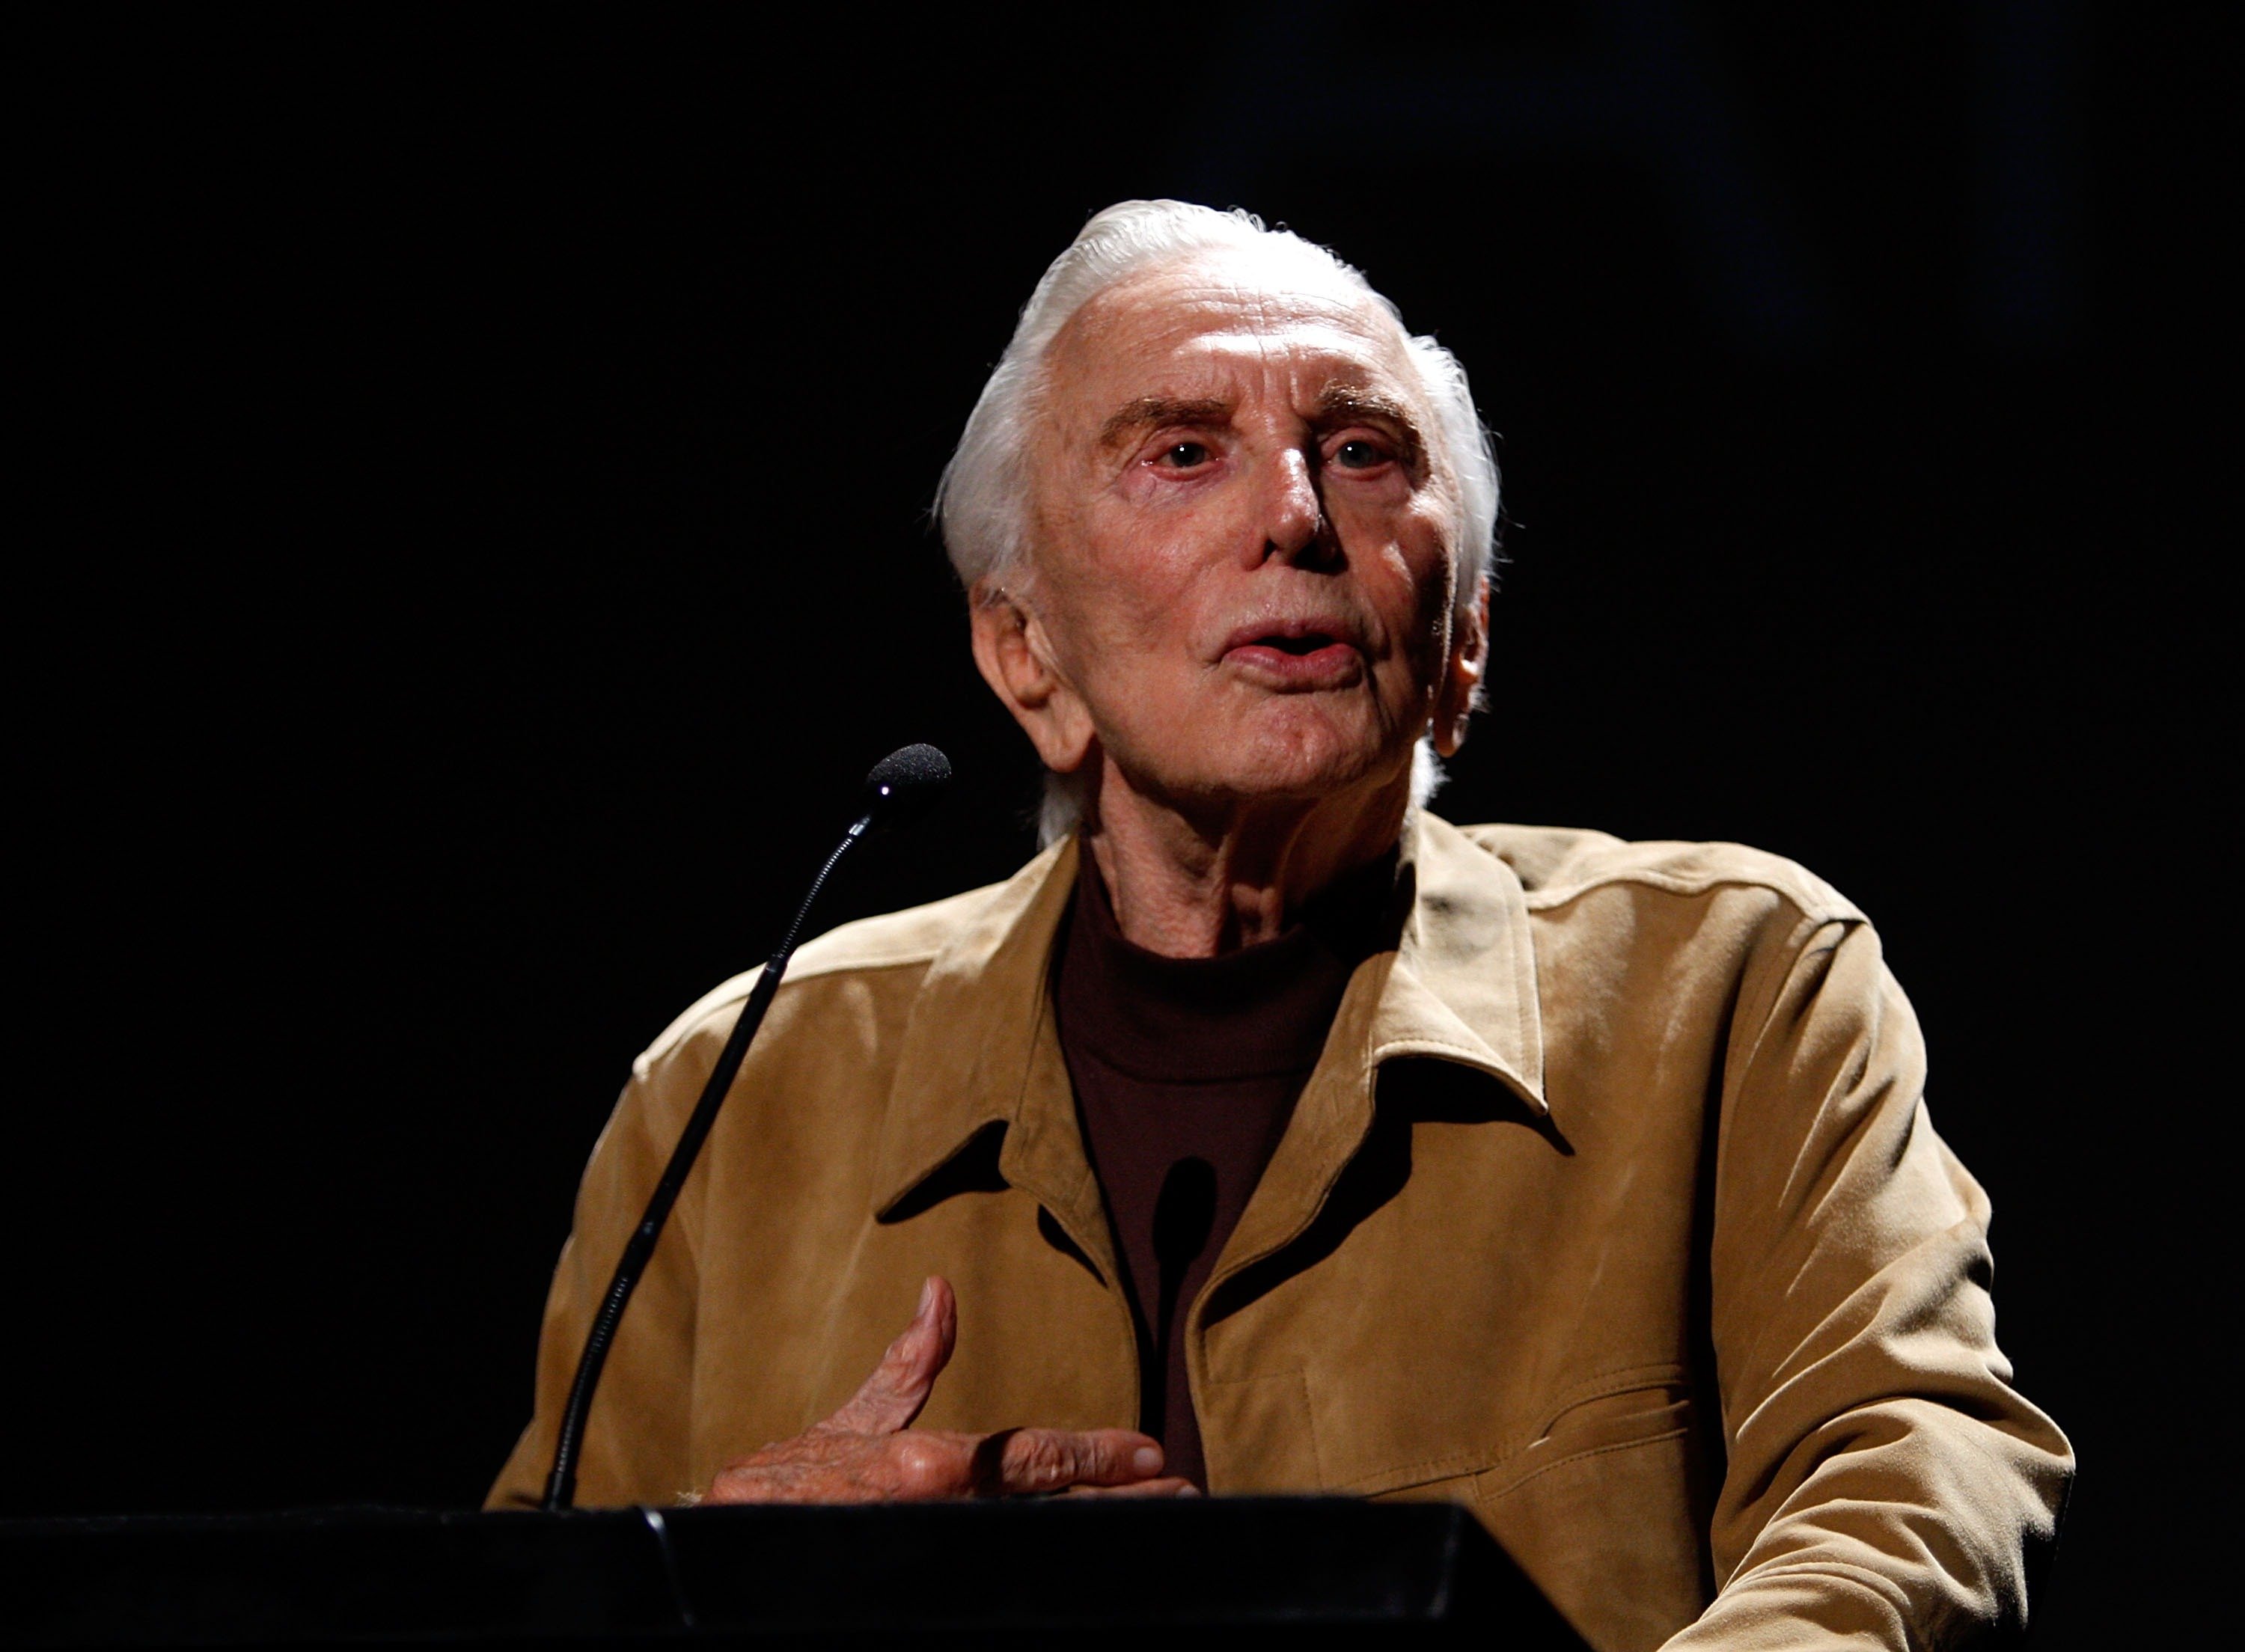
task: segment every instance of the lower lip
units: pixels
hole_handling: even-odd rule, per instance
[[[1305,689],[1348,686],[1361,678],[1361,660],[1356,648],[1344,643],[1331,643],[1309,653],[1294,653],[1265,645],[1252,644],[1234,647],[1226,653],[1225,660],[1285,687]]]

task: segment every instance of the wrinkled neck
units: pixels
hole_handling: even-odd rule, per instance
[[[1401,770],[1314,800],[1248,800],[1188,809],[1146,796],[1129,786],[1110,765],[1102,780],[1097,807],[1084,829],[1085,849],[1100,873],[1120,934],[1138,948],[1170,958],[1211,958],[1278,938],[1306,907],[1348,875],[1380,859],[1397,847],[1409,800],[1408,764]]]
[[[1162,1081],[1209,1083],[1306,1071],[1314,1065],[1355,965],[1390,941],[1396,856],[1393,851],[1339,878],[1301,908],[1282,934],[1212,957],[1177,958],[1141,948],[1122,935],[1102,877],[1092,861],[1080,872],[1061,958],[1059,1000],[1062,1023],[1073,1044],[1122,1073]]]

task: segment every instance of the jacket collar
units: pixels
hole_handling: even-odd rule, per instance
[[[1510,868],[1439,818],[1414,809],[1406,821],[1397,876],[1410,904],[1396,948],[1366,959],[1349,983],[1318,1066],[1217,1271],[1221,1276],[1282,1245],[1308,1221],[1370,1127],[1378,1067],[1394,1058],[1432,1058],[1475,1069],[1505,1086],[1536,1114],[1548,1114],[1536,971],[1523,890]],[[884,1121],[875,1181],[878,1215],[886,1215],[989,1126],[1006,1127],[999,1168],[1008,1183],[1034,1195],[1103,1273],[1113,1276],[1112,1246],[1098,1190],[1082,1140],[1049,1001],[1050,952],[1080,865],[1073,837],[1027,864],[933,960],[910,1013]]]

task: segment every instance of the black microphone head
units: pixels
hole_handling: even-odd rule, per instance
[[[918,743],[897,750],[875,765],[866,778],[864,807],[877,828],[905,824],[921,817],[938,802],[952,780],[952,768],[946,755],[930,744]]]

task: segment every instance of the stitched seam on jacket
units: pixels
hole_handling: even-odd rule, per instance
[[[1819,938],[1831,929],[1850,930],[1863,920],[1822,918],[1803,913],[1778,949],[1772,965],[1747,996],[1746,979],[1740,981],[1740,996],[1734,1011],[1737,1024],[1753,1029],[1743,1052],[1733,1060],[1729,1047],[1723,1053],[1724,1068],[1718,1101],[1721,1127],[1718,1145],[1718,1171],[1728,1148],[1728,1122],[1733,1115],[1738,1086],[1760,1059],[1773,1032],[1773,1015],[1794,977],[1816,951],[1835,951],[1848,937],[1836,933],[1828,944],[1820,947]]]
[[[1489,1473],[1501,1467],[1548,1434],[1550,1425],[1568,1411],[1597,1399],[1667,1386],[1665,1378],[1681,1381],[1685,1374],[1682,1366],[1668,1362],[1656,1364],[1630,1367],[1597,1376],[1559,1393],[1534,1429],[1516,1429],[1488,1449],[1462,1452],[1405,1463],[1338,1484],[1332,1489],[1344,1493],[1373,1486],[1380,1492],[1401,1490],[1441,1479]]]
[[[1839,905],[1806,900],[1807,890],[1792,887],[1785,881],[1725,872],[1696,879],[1644,870],[1616,872],[1558,890],[1524,893],[1524,903],[1529,911],[1541,913],[1555,911],[1597,890],[1621,885],[1639,884],[1678,896],[1696,896],[1726,888],[1758,890],[1772,894],[1804,916],[1824,921],[1863,921],[1862,915],[1841,897]]]
[[[1662,1378],[1681,1382],[1689,1376],[1684,1366],[1675,1362],[1624,1367],[1589,1378],[1554,1397],[1550,1409],[1537,1425],[1538,1431],[1526,1444],[1547,1436],[1550,1428],[1565,1412],[1598,1398],[1665,1385]]]
[[[1537,1479],[1563,1466],[1602,1456],[1682,1438],[1689,1432],[1688,1426],[1677,1426],[1645,1437],[1611,1443],[1579,1451],[1536,1467],[1505,1484],[1501,1490],[1484,1494],[1483,1501],[1494,1502],[1509,1495]]]
[[[1487,1471],[1493,1462],[1504,1460],[1502,1455],[1492,1459],[1487,1452],[1469,1452],[1407,1464],[1335,1485],[1332,1489],[1340,1493],[1359,1493],[1370,1488],[1369,1494],[1380,1494],[1449,1479],[1468,1478]]]
[[[1400,1055],[1432,1052],[1441,1052],[1464,1058],[1472,1065],[1480,1067],[1489,1061],[1489,1053],[1454,1042],[1421,1037],[1393,1040],[1382,1046],[1375,1053],[1380,1061]]]
[[[1290,1382],[1300,1396],[1302,1425],[1307,1434],[1314,1483],[1322,1487],[1326,1483],[1322,1458],[1319,1452],[1315,1409],[1312,1398],[1306,1366],[1232,1378],[1204,1377],[1201,1387],[1211,1391]]]
[[[666,1060],[695,1034],[710,1027],[710,1023],[729,1011],[736,1012],[754,990],[753,979],[765,965],[760,964],[732,978],[743,983],[737,992],[726,991],[733,981],[722,982],[692,1004],[634,1058],[634,1071]],[[827,965],[813,962],[798,971],[792,964],[775,996],[776,999],[800,984],[854,972],[872,972],[924,966],[938,955],[932,953],[868,961],[839,961]]]
[[[1835,953],[1867,920],[1860,918],[1820,918],[1804,912],[1784,939],[1780,966],[1770,968],[1750,998],[1746,995],[1743,978],[1737,1012],[1741,1022],[1753,1026],[1753,1034],[1743,1053],[1735,1061],[1730,1049],[1724,1051],[1713,1168],[1715,1201],[1719,1209],[1740,1087],[1759,1061],[1775,1029],[1773,1018],[1794,978],[1814,955]],[[1729,1385],[1724,1382],[1716,1390],[1726,1453],[1735,1453],[1746,1423],[1767,1403],[1776,1390],[1770,1388],[1733,1424],[1737,1409]]]
[[[942,948],[930,947],[887,956],[840,958],[827,962],[813,958],[802,965],[800,973],[792,959],[780,990],[784,991],[789,985],[847,972],[885,971],[932,964],[940,954]]]

